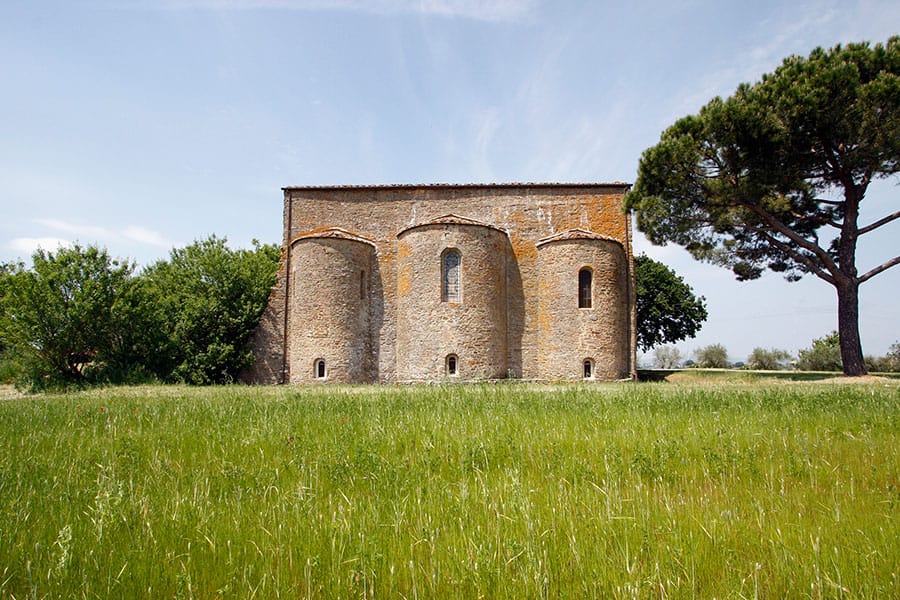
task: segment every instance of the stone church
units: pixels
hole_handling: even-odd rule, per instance
[[[620,207],[629,184],[516,184],[284,187],[284,244],[278,278],[252,343],[257,360],[245,379],[258,383],[462,381],[514,378],[542,380],[616,380],[635,376],[635,291],[630,218]]]

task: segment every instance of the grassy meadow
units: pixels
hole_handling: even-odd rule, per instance
[[[522,383],[443,386],[359,387],[138,387],[0,400],[0,598],[895,598],[900,597],[900,381],[849,384],[735,381],[717,377],[712,384],[700,382],[547,386]]]

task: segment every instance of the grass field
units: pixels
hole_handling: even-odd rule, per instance
[[[124,388],[0,401],[0,596],[15,598],[250,598],[900,598],[900,381],[873,381],[862,384],[751,382],[715,378],[713,385],[688,378],[681,383],[544,386],[519,383],[468,386],[212,388],[154,387]]]

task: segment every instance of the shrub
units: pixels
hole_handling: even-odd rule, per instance
[[[253,250],[230,250],[225,240],[212,236],[172,252],[169,261],[161,261],[149,267],[142,277],[154,304],[160,329],[165,332],[167,342],[160,352],[160,370],[166,379],[193,384],[230,383],[236,380],[239,372],[252,364],[253,355],[248,346],[248,341],[266,305],[278,265],[279,248],[254,242]]]
[[[729,366],[727,349],[722,344],[712,344],[695,351],[698,366],[705,368],[728,368]]]
[[[813,339],[811,347],[800,351],[799,353],[798,368],[802,370],[825,371],[838,371],[842,370],[842,365],[840,349],[839,335],[837,331],[833,331],[823,338]]]
[[[758,347],[753,350],[748,358],[748,367],[752,369],[761,370],[775,370],[787,368],[790,364],[791,356],[787,351],[779,349],[766,349]]]

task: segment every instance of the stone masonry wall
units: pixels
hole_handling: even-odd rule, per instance
[[[402,233],[399,238],[398,259],[397,376],[399,380],[440,380],[446,378],[446,358],[452,354],[458,358],[457,372],[453,377],[464,380],[502,378],[507,375],[507,337],[506,256],[508,252],[508,238],[504,232],[490,227],[465,224],[443,223],[414,228]],[[461,254],[461,285],[459,302],[442,301],[442,277],[441,258],[445,251],[453,249]]]
[[[620,209],[627,184],[611,184],[546,184],[325,187],[289,187],[284,189],[284,243],[287,248],[295,239],[337,227],[373,242],[371,313],[368,374],[382,382],[400,380],[402,375],[414,375],[398,356],[399,347],[406,353],[420,349],[403,340],[404,332],[399,332],[398,266],[403,245],[398,237],[403,231],[450,214],[484,223],[506,232],[505,296],[506,300],[505,370],[513,377],[538,378],[545,376],[541,339],[539,240],[574,229],[593,232],[620,243],[624,251],[624,272],[617,281],[624,287],[617,300],[616,313],[622,315],[621,325],[627,365],[613,369],[608,376],[617,377],[634,371],[633,274],[628,216]],[[245,379],[261,383],[293,382],[291,359],[285,360],[284,350],[294,333],[286,336],[284,301],[295,293],[288,269],[291,257],[285,253],[271,300],[253,342],[258,361]],[[467,274],[465,252],[463,256],[464,289],[473,275]],[[443,373],[443,356],[432,357]],[[279,371],[278,357],[288,370],[283,377]],[[438,270],[440,260],[435,256],[432,265]],[[439,271],[431,274],[438,286]],[[460,354],[461,371],[467,365]],[[491,365],[503,362],[490,359]],[[491,270],[493,262],[483,265]],[[308,364],[300,367],[312,371]]]
[[[371,353],[371,322],[370,281],[375,248],[367,243],[351,239],[307,237],[296,241],[291,247],[290,269],[292,286],[288,311],[288,362],[289,383],[306,383],[320,381],[343,383],[366,383],[376,380]],[[320,360],[325,362],[325,377],[319,377],[315,369],[315,362]]]
[[[539,250],[540,276],[540,343],[541,359],[540,378],[554,380],[574,380],[583,378],[583,364],[585,360],[593,361],[592,377],[598,379],[619,379],[629,377],[631,368],[630,351],[630,323],[627,299],[628,270],[625,251],[619,242],[587,238],[562,240],[540,245]],[[582,268],[592,271],[591,308],[579,308],[579,272]]]

